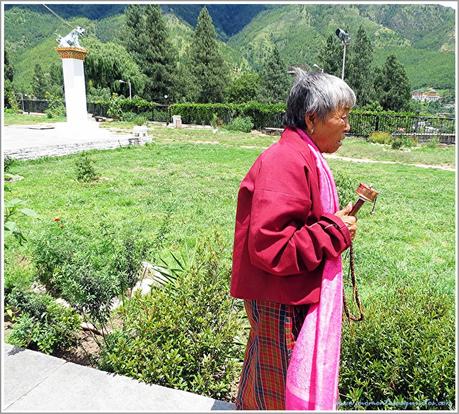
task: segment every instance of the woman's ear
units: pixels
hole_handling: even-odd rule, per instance
[[[314,129],[315,121],[315,116],[312,114],[305,114],[305,118],[306,130],[311,133],[313,133]]]

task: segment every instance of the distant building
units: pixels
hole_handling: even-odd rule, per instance
[[[414,100],[424,102],[433,102],[437,101],[441,99],[441,97],[438,93],[438,92],[433,89],[432,89],[425,91],[421,91],[417,90],[412,92],[411,98]]]

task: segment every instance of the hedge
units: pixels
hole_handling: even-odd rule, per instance
[[[172,115],[181,115],[183,124],[191,124],[210,125],[215,115],[221,122],[228,124],[238,117],[242,118],[251,117],[255,129],[270,127],[281,128],[286,107],[285,103],[273,104],[265,104],[258,102],[250,102],[242,104],[226,103],[203,104],[199,103],[183,103],[170,105],[167,109],[162,105],[136,97],[131,100],[123,97],[116,97],[108,100],[89,102],[90,112],[96,115],[109,116],[119,119],[123,119],[123,114],[129,112],[143,114],[150,120],[164,121]],[[401,131],[406,133],[429,132],[429,127],[437,133],[455,133],[455,119],[415,113],[387,111],[376,112],[354,109],[350,114],[351,134],[368,137],[372,132],[378,131],[391,133]]]

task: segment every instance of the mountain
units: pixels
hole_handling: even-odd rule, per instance
[[[273,43],[277,45],[283,58],[289,65],[318,63],[320,50],[326,38],[340,26],[354,37],[361,24],[372,40],[375,50],[374,63],[380,67],[389,54],[395,54],[405,67],[413,89],[428,87],[455,89],[455,27],[454,10],[439,5],[419,4],[414,5],[402,4],[366,4],[352,5],[334,4],[303,4],[294,5],[232,4],[206,4],[222,40],[227,40],[220,43],[227,61],[233,68],[241,65],[241,59],[257,70],[264,55]],[[77,25],[85,27],[87,33],[95,35],[102,41],[122,41],[125,5],[121,4],[50,4],[52,9],[67,20],[66,24],[51,14],[44,6],[38,5],[5,5],[4,25],[5,31],[5,44],[15,69],[15,83],[22,88],[30,85],[34,63],[39,61],[45,67],[59,60],[55,50],[57,35],[64,35]],[[203,4],[162,4],[163,10],[166,14],[172,42],[183,56],[191,41],[192,30]],[[352,39],[349,52],[352,53]]]
[[[200,4],[162,4],[161,8],[163,12],[174,14],[193,27],[196,25],[197,19],[201,9],[206,6],[212,18],[217,31],[221,38],[225,40],[239,31],[259,12],[273,6],[265,5],[250,5],[210,4],[206,5]],[[60,16],[65,19],[69,19],[83,16],[90,20],[98,20],[117,15],[122,14],[127,6],[126,4],[65,4],[50,4],[49,7]],[[16,8],[20,8],[42,14],[50,14],[49,10],[41,5],[5,5],[6,11]]]
[[[50,13],[46,14],[34,9],[38,7],[13,7],[5,12],[5,46],[9,53],[10,59],[14,67],[15,75],[14,83],[18,89],[24,91],[31,90],[31,86],[35,63],[39,63],[46,71],[52,63],[60,63],[60,59],[55,50],[58,35],[66,35],[74,27],[78,25],[84,27],[86,36],[95,36],[103,42],[112,41],[122,42],[124,35],[125,18],[124,14],[114,14],[106,12],[108,16],[99,20],[82,17],[74,17],[66,20],[67,24],[58,19]],[[179,58],[183,57],[192,41],[193,27],[175,15],[169,13],[164,16],[171,38],[172,43],[178,52]],[[220,40],[219,44],[225,59],[231,68],[237,67],[241,61],[241,57],[237,50],[232,49],[225,43]],[[85,36],[83,36],[81,42],[84,47]],[[57,12],[54,5],[52,9]]]
[[[303,4],[301,5],[287,5],[262,11],[242,30],[231,38],[228,43],[231,47],[240,51],[242,55],[253,67],[258,67],[268,49],[275,43],[279,49],[282,57],[289,65],[307,64],[311,66],[320,62],[319,54],[326,38],[339,27],[351,34],[351,43],[349,49],[352,49],[352,39],[361,24],[372,40],[375,51],[374,61],[376,65],[381,66],[389,54],[394,54],[405,67],[413,89],[427,86],[455,89],[455,53],[455,37],[454,10],[439,5],[403,5],[399,4],[383,5],[317,5]]]

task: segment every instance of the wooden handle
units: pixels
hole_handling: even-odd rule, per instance
[[[354,204],[350,213],[348,214],[351,216],[356,216],[357,213],[363,204],[366,201],[361,198],[359,198],[355,204]]]

